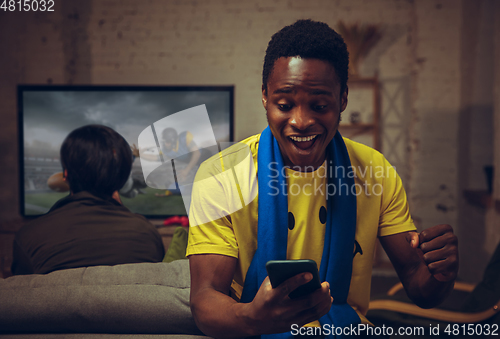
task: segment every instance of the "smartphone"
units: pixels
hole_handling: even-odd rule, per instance
[[[266,263],[266,268],[272,287],[275,288],[288,279],[298,274],[305,272],[309,272],[313,274],[313,279],[307,283],[300,286],[289,294],[290,299],[297,298],[310,293],[321,287],[317,265],[314,260],[306,259],[299,260],[271,260]]]

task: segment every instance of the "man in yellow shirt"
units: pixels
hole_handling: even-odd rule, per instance
[[[346,108],[348,95],[347,80],[348,54],[342,38],[325,24],[306,20],[301,20],[277,32],[269,43],[264,63],[262,97],[269,125],[260,135],[251,137],[211,158],[200,167],[193,188],[190,216],[190,233],[187,253],[191,268],[191,308],[199,328],[208,335],[216,337],[240,337],[280,333],[290,334],[294,326],[346,326],[367,322],[365,316],[369,300],[371,271],[375,241],[378,237],[412,300],[422,307],[432,307],[441,302],[453,285],[458,269],[457,240],[450,225],[438,225],[417,234],[410,216],[405,193],[398,175],[381,154],[367,147],[343,138],[337,131],[341,113]],[[321,289],[297,299],[289,299],[288,293],[313,278],[307,273],[296,275],[273,289],[265,273],[265,261],[272,259],[306,259],[316,260],[323,281]]]

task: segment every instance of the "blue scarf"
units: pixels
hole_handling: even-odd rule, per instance
[[[360,318],[351,306],[347,305],[347,298],[351,281],[354,240],[356,225],[356,195],[352,193],[354,189],[354,182],[351,165],[347,149],[339,131],[327,147],[327,159],[331,163],[327,166],[328,184],[335,185],[336,192],[330,196],[327,189],[327,219],[325,231],[325,240],[319,273],[322,281],[329,281],[331,293],[334,300],[330,311],[320,319],[321,325],[343,327],[360,323]],[[286,179],[283,175],[283,159],[277,142],[268,126],[262,133],[259,141],[258,154],[258,186],[259,190],[258,211],[258,247],[247,273],[241,298],[241,302],[251,302],[267,274],[265,267],[266,261],[274,259],[286,259],[288,231],[288,203],[286,194],[276,194],[276,187],[286,187]],[[266,335],[265,338],[292,338],[290,331],[280,334]],[[344,172],[345,176],[330,178],[330,174],[335,175],[336,165],[343,168],[338,174]],[[270,180],[276,180],[272,184]]]

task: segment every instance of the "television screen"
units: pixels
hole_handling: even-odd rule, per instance
[[[20,182],[21,212],[22,216],[36,216],[46,213],[55,202],[68,194],[68,192],[57,192],[50,189],[47,183],[48,178],[62,171],[59,153],[62,142],[69,133],[78,127],[90,124],[101,124],[111,127],[123,136],[131,146],[140,147],[138,138],[159,121],[168,121],[166,117],[177,114],[181,116],[195,106],[205,105],[213,135],[217,143],[233,141],[232,127],[234,87],[230,86],[56,86],[32,85],[19,85],[18,90],[19,110],[20,160],[21,178]],[[144,177],[141,162],[146,163],[148,152],[154,155],[154,151],[141,148],[141,158],[134,161],[129,182],[129,189],[120,190],[121,199],[124,205],[134,212],[153,218],[160,218],[173,215],[187,215],[185,206],[178,189],[149,184]],[[197,138],[201,133],[191,133],[199,124],[197,120],[191,120],[190,125],[186,123],[177,126],[179,139],[187,135],[202,148]],[[161,138],[162,131],[157,123],[156,137]]]

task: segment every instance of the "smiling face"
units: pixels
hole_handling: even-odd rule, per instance
[[[285,165],[297,170],[304,171],[319,167],[324,162],[326,155],[326,148],[336,133],[340,119],[340,114],[345,108],[347,104],[347,90],[341,95],[340,91],[341,87],[339,80],[334,68],[330,63],[317,59],[303,59],[299,57],[282,58],[276,59],[267,84],[267,91],[263,89],[263,103],[267,113],[268,123],[273,134],[278,142]]]

